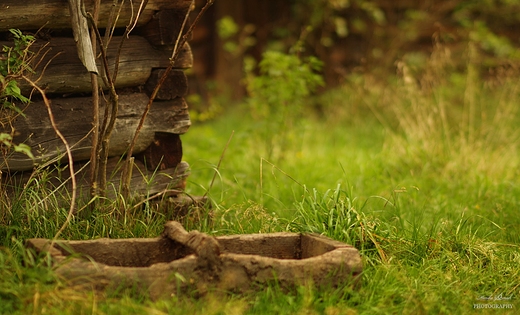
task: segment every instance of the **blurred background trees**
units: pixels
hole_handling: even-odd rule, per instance
[[[382,79],[398,71],[398,62],[405,62],[412,73],[422,73],[435,45],[442,45],[453,57],[453,70],[466,63],[468,58],[468,44],[479,51],[480,74],[492,75],[502,68],[516,67],[520,58],[519,48],[520,20],[520,0],[487,0],[475,1],[453,0],[287,0],[217,0],[196,30],[191,41],[196,62],[191,75],[192,105],[196,108],[199,101],[202,105],[218,95],[227,99],[239,99],[246,95],[244,63],[259,62],[266,51],[276,51],[303,56],[315,56],[323,62],[322,74],[327,88],[341,85],[352,74],[369,72]],[[199,9],[206,0],[197,0]]]

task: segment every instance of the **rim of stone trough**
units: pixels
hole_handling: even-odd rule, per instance
[[[139,288],[153,299],[189,292],[202,295],[214,288],[221,292],[248,292],[258,290],[275,281],[282,289],[312,283],[317,286],[334,287],[347,285],[355,289],[360,287],[363,264],[358,250],[350,245],[316,234],[282,232],[261,234],[244,234],[213,237],[195,230],[187,232],[179,222],[171,221],[166,223],[162,236],[155,238],[108,239],[99,239],[87,241],[59,241],[51,248],[48,239],[27,239],[27,247],[34,248],[37,252],[50,253],[57,273],[71,285],[77,284],[102,290],[109,288],[134,287],[137,283]],[[75,253],[81,256],[66,257]]]
[[[198,259],[196,264],[212,279],[225,278],[223,267],[225,258],[221,259],[221,248],[218,239],[196,230],[187,232],[182,225],[182,224],[176,221],[170,221],[165,223],[162,235],[191,249]],[[355,287],[359,285],[359,280],[362,269],[362,263],[358,250],[352,246],[317,234],[307,234],[299,233],[300,237],[306,236],[314,238],[332,245],[326,253],[316,254],[308,254],[307,259],[323,262],[329,259],[332,264],[337,263],[339,268],[346,266],[351,269]],[[278,233],[272,233],[268,234],[257,234],[254,236],[266,236],[273,235]],[[323,267],[318,264],[314,265],[309,261],[310,265],[318,269]],[[295,233],[284,233],[286,234],[295,235]],[[302,252],[301,247],[297,252]],[[350,261],[343,261],[343,259],[348,260],[349,257]],[[271,260],[277,259],[269,257]],[[297,259],[302,261],[301,257]]]

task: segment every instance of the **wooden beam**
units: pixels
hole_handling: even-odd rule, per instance
[[[45,89],[47,93],[76,93],[91,92],[90,74],[85,69],[77,54],[75,43],[72,38],[53,38],[50,42],[38,41],[31,46],[29,50],[37,54],[30,63],[36,73],[27,75],[34,81],[41,77],[37,82],[39,86]],[[132,36],[125,40],[121,53],[118,74],[116,81],[116,88],[144,85],[150,75],[153,68],[168,68],[172,51],[154,49],[144,37]],[[177,69],[184,69],[192,67],[193,59],[190,46],[186,44],[181,51],[180,55],[173,66]],[[109,46],[107,52],[109,60],[109,68],[113,71],[121,37],[114,37]],[[33,89],[30,85],[20,80],[20,87],[23,93],[27,94]],[[0,42],[0,47],[13,45],[13,42]],[[106,89],[100,77],[100,86]],[[102,69],[98,58],[98,68]]]
[[[56,134],[50,123],[44,104],[40,102],[33,102],[24,110],[25,117],[19,116],[11,123],[14,130],[13,143],[24,143],[30,146],[35,157],[35,161],[23,154],[14,152],[8,155],[6,161],[0,161],[0,170],[15,171],[29,170],[36,166],[56,158],[65,152],[65,147]],[[91,144],[89,135],[92,127],[91,122],[91,97],[77,97],[73,98],[52,99],[51,108],[60,132],[64,135],[72,149],[73,156],[75,161],[89,160],[90,156]],[[187,105],[183,98],[178,98],[170,101],[154,103],[149,113],[139,136],[134,150],[135,154],[142,152],[154,141],[156,132],[182,134],[186,132],[191,124]],[[125,153],[146,105],[149,97],[142,93],[119,95],[119,109],[115,127],[110,139],[110,145],[109,156],[119,156]],[[102,120],[105,106],[100,103],[100,115]],[[10,129],[4,130],[0,129],[0,132],[10,132]]]
[[[6,31],[12,28],[27,30],[37,30],[43,27],[50,29],[66,29],[71,27],[70,17],[70,13],[64,0],[3,0],[0,4],[0,31]],[[184,13],[190,8],[191,0],[149,0],[138,20],[137,26],[141,26],[147,24],[151,19],[155,12],[159,10],[170,9],[177,10]],[[125,27],[131,20],[134,16],[143,0],[125,0],[115,27]],[[119,11],[119,6],[113,7],[114,0],[102,0],[99,13],[99,28],[106,28],[109,23],[109,18],[113,8]],[[94,0],[84,0],[87,12],[92,12]],[[120,4],[123,1],[116,1]]]

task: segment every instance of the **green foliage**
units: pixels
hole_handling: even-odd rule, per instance
[[[479,44],[482,49],[486,51],[499,58],[519,59],[520,55],[517,48],[514,47],[508,38],[504,36],[500,36],[492,32],[487,26],[485,22],[481,21],[475,21],[472,26],[467,26],[470,30],[469,39],[474,42]]]
[[[511,61],[520,59],[520,55],[517,48],[506,35],[509,31],[508,28],[512,27],[520,22],[520,17],[516,13],[520,8],[520,2],[516,0],[492,0],[488,1],[476,1],[461,3],[453,14],[453,19],[467,31],[468,35],[468,40],[474,42],[484,51],[488,53],[488,57],[483,60],[484,65],[493,67],[507,60]]]
[[[314,57],[302,58],[295,54],[288,54],[276,51],[265,51],[257,69],[254,61],[250,58],[245,60],[246,86],[248,93],[248,102],[253,116],[265,121],[265,129],[267,133],[263,135],[268,151],[267,159],[273,158],[273,152],[278,145],[283,152],[285,144],[284,139],[279,143],[269,135],[273,132],[279,134],[284,138],[291,129],[303,111],[305,105],[309,105],[311,95],[320,86],[324,84],[322,76],[317,72],[321,70],[322,62]]]
[[[251,24],[247,24],[242,29],[230,16],[226,16],[217,21],[217,32],[219,36],[224,42],[224,50],[229,53],[234,57],[238,57],[244,54],[246,49],[255,45],[256,41],[255,37],[250,35],[256,30],[255,26]]]
[[[354,290],[346,284],[337,288],[316,288],[309,284],[292,290],[282,289],[275,283],[254,294],[210,294],[201,298],[178,295],[157,302],[123,291],[120,296],[101,294],[69,287],[54,277],[44,258],[36,258],[37,264],[24,264],[27,255],[11,237],[21,241],[34,236],[51,238],[64,220],[67,212],[51,197],[44,200],[37,191],[47,179],[39,176],[9,204],[2,204],[1,239],[5,248],[0,251],[0,307],[13,314],[41,313],[64,314],[88,313],[92,311],[121,314],[277,314],[389,314],[462,314],[474,312],[473,303],[488,303],[477,299],[481,296],[518,296],[519,235],[517,210],[520,203],[520,190],[515,180],[520,159],[516,150],[500,151],[514,145],[510,132],[518,127],[518,112],[510,112],[511,120],[496,117],[496,122],[488,121],[489,130],[493,129],[497,145],[473,151],[471,159],[480,163],[466,166],[467,161],[455,157],[468,154],[452,145],[449,159],[442,158],[443,163],[431,163],[441,151],[431,150],[429,155],[415,155],[413,148],[429,137],[446,151],[443,141],[454,141],[459,135],[454,131],[441,138],[421,124],[404,132],[398,124],[382,124],[383,119],[397,120],[390,106],[399,106],[407,115],[400,118],[417,117],[423,112],[409,106],[412,98],[422,94],[421,102],[430,112],[429,122],[437,115],[428,104],[443,97],[449,117],[458,113],[466,84],[465,77],[448,81],[433,94],[403,88],[403,78],[385,84],[366,77],[353,78],[334,98],[328,100],[326,117],[320,118],[306,116],[306,125],[294,125],[294,132],[301,135],[300,141],[287,144],[285,158],[272,167],[259,168],[262,151],[255,136],[258,122],[249,116],[245,105],[204,124],[196,124],[182,139],[186,145],[184,157],[192,166],[187,193],[199,195],[204,193],[216,163],[232,129],[236,132],[223,160],[217,181],[209,195],[213,200],[213,214],[185,226],[212,234],[291,232],[317,232],[354,245],[361,251],[364,267],[361,286]],[[99,237],[153,237],[160,234],[163,222],[171,218],[147,204],[133,212],[100,211],[87,218],[75,217],[61,236],[68,239],[91,239]],[[509,92],[515,89],[515,73],[510,73],[511,80],[480,95],[488,102],[516,104],[520,96]],[[408,153],[396,145],[395,138],[407,140]],[[480,171],[487,167],[494,167],[498,173]],[[423,136],[422,140],[416,142],[411,136]],[[475,88],[483,82],[472,80]],[[519,302],[512,300],[513,305],[515,312]],[[505,156],[496,160],[497,152]],[[381,116],[378,121],[371,112]]]
[[[23,73],[26,72],[33,72],[27,62],[32,54],[27,48],[34,42],[34,37],[30,35],[24,35],[20,30],[10,29],[14,39],[14,47],[5,46],[2,48],[2,52],[0,60],[0,82],[2,85],[0,92],[0,99],[5,107],[16,109],[16,106],[9,101],[11,97],[24,103],[28,103],[29,99],[20,94],[21,92],[15,79]]]
[[[307,0],[295,2],[292,6],[292,19],[280,26],[278,31],[273,33],[271,40],[282,47],[290,47],[297,41],[303,39],[307,53],[317,55],[323,60],[331,60],[330,67],[337,71],[338,58],[347,72],[357,66],[387,73],[395,71],[395,62],[409,54],[430,54],[425,42],[432,36],[437,39],[454,45],[472,42],[487,55],[482,55],[481,67],[484,71],[511,62],[517,63],[520,57],[514,31],[520,21],[520,2],[511,0],[467,1],[457,0],[446,3],[431,1],[427,3],[411,1],[397,5],[390,1],[356,0]],[[360,48],[353,49],[341,47],[350,43],[358,44],[360,39],[363,43]],[[334,55],[343,49],[352,55],[347,58]],[[464,56],[459,54],[455,60],[459,65],[465,62]],[[305,30],[310,25],[310,31]]]
[[[305,231],[322,234],[335,239],[354,245],[361,250],[367,253],[376,250],[379,255],[379,259],[386,261],[386,256],[375,237],[387,236],[388,232],[381,233],[380,228],[383,224],[381,221],[364,213],[364,208],[367,204],[366,202],[360,205],[358,200],[351,196],[353,192],[343,189],[339,183],[335,189],[327,189],[323,194],[315,188],[310,191],[306,191],[301,201],[296,204],[297,215],[291,223],[293,227],[296,231]],[[388,200],[384,201],[391,204]]]
[[[15,238],[10,239],[13,245],[12,249],[0,246],[0,286],[0,313],[5,314],[21,314],[26,302],[24,294],[38,289],[46,290],[50,287],[52,287],[56,280],[55,276],[50,268],[50,261],[47,256],[38,256],[31,250],[25,248],[23,243]]]
[[[302,58],[294,54],[287,54],[276,51],[267,51],[258,65],[259,75],[254,75],[255,63],[250,59],[246,60],[245,69],[247,76],[247,89],[249,93],[249,101],[253,109],[258,116],[264,118],[271,116],[275,117],[279,114],[285,116],[289,111],[293,114],[300,114],[303,106],[313,92],[320,86],[324,84],[322,77],[318,73],[321,69],[323,63],[314,57]]]
[[[217,22],[217,31],[220,38],[224,40],[224,50],[230,53],[235,53],[238,49],[238,43],[231,38],[238,33],[240,28],[230,16],[225,16]]]
[[[520,57],[517,46],[511,34],[511,30],[520,22],[520,17],[517,13],[520,8],[520,2],[516,0],[491,0],[487,1],[455,1],[457,5],[450,12],[443,11],[439,5],[439,14],[445,15],[450,20],[445,23],[453,29],[449,31],[441,28],[437,35],[448,43],[473,43],[486,54],[481,56],[481,68],[496,67],[506,63],[517,62]],[[415,40],[414,32],[419,29],[418,25],[430,18],[437,13],[422,8],[408,11],[406,17],[400,23],[402,30],[410,40]],[[464,62],[464,58],[458,57],[456,62]]]
[[[214,119],[219,116],[222,112],[222,106],[219,104],[224,101],[217,97],[212,98],[207,102],[210,104],[203,104],[202,97],[197,94],[191,94],[186,97],[187,102],[191,105],[189,106],[197,109],[190,109],[190,120],[193,122],[203,122],[208,121]],[[206,84],[209,86],[211,84]]]
[[[325,297],[330,291],[309,293],[311,303],[302,303],[299,293],[277,294],[276,288],[269,288],[270,295],[262,295],[252,303],[250,313],[275,312],[295,313],[333,311],[334,306],[365,314],[410,313],[471,313],[475,303],[485,303],[479,297],[499,294],[516,296],[520,293],[516,284],[520,272],[514,267],[519,258],[516,210],[520,201],[520,191],[516,183],[520,162],[519,150],[518,69],[505,68],[493,79],[482,80],[476,71],[479,51],[470,46],[466,54],[469,58],[466,69],[454,73],[449,48],[440,45],[431,57],[424,60],[426,67],[423,76],[414,76],[406,64],[399,64],[400,77],[383,81],[368,74],[349,77],[349,82],[323,99],[326,119],[312,120],[306,115],[305,126],[297,125],[284,136],[301,135],[300,144],[291,143],[285,147],[285,158],[270,169],[260,162],[263,154],[255,137],[259,121],[246,119],[239,109],[208,126],[196,127],[185,139],[203,148],[216,147],[211,153],[201,149],[186,156],[193,162],[192,182],[203,180],[197,159],[210,160],[219,155],[218,143],[224,144],[231,129],[237,131],[221,170],[222,192],[213,194],[221,211],[226,211],[224,223],[227,231],[237,230],[241,233],[280,230],[317,232],[353,244],[362,251],[365,267],[362,289],[358,291],[339,290],[346,293],[329,306]],[[259,200],[258,190],[265,200],[259,207],[250,206],[249,200]],[[512,314],[518,305],[514,300]],[[256,174],[260,163],[260,175]]]
[[[310,26],[311,32],[306,39],[309,48],[314,49],[313,44],[318,43],[326,47],[334,46],[335,41],[339,38],[345,38],[351,34],[350,27],[354,28],[356,32],[364,33],[368,32],[367,24],[372,22],[383,26],[386,22],[385,12],[374,1],[368,0],[305,0],[293,5],[294,17],[292,21],[294,29],[293,32],[298,32],[304,26]],[[351,18],[347,18],[345,12],[352,9],[359,10],[360,14],[356,14],[356,17]]]
[[[226,16],[217,21],[217,31],[219,35],[220,38],[224,39],[228,39],[237,34],[239,30],[239,27],[233,19],[233,18],[229,16]]]
[[[22,95],[17,80],[26,72],[33,72],[28,63],[32,54],[28,49],[35,39],[30,35],[24,35],[20,30],[10,29],[11,34],[13,35],[14,43],[13,47],[5,46],[2,49],[2,53],[0,56],[0,102],[2,105],[1,111],[13,111],[19,115],[24,115],[19,106],[15,105],[17,101],[25,104],[29,103],[29,99]],[[11,135],[4,133],[0,133],[0,143],[8,149],[12,148],[16,152],[20,152],[25,154],[32,158],[30,147],[24,144],[13,144]],[[13,115],[7,114],[8,119]]]
[[[7,149],[12,148],[15,152],[19,152],[24,154],[30,157],[30,158],[34,158],[33,154],[32,154],[30,146],[27,145],[23,143],[18,144],[14,144],[12,141],[12,136],[6,133],[0,133],[0,145],[4,145]]]
[[[3,54],[0,60],[0,74],[4,77],[15,74],[20,74],[26,71],[32,71],[28,65],[27,60],[32,53],[28,51],[28,47],[33,43],[35,39],[34,36],[28,35],[24,35],[20,30],[14,29],[10,29],[10,31],[13,36],[14,42],[14,46],[10,47],[5,45],[2,49]]]

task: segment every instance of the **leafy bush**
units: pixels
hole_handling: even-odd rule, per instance
[[[254,74],[255,63],[250,59],[246,60],[247,88],[250,97],[249,101],[252,106],[252,108],[259,117],[266,118],[272,115],[281,114],[285,116],[289,111],[294,114],[300,113],[303,105],[309,96],[320,86],[324,84],[322,77],[317,72],[321,70],[322,62],[314,57],[310,57],[303,59],[294,54],[287,54],[276,51],[267,51],[258,65],[259,71],[259,75]],[[288,117],[281,117],[284,120]]]
[[[28,104],[30,100],[22,95],[17,80],[21,78],[25,72],[33,72],[28,62],[33,54],[28,49],[35,39],[30,35],[24,35],[20,30],[12,29],[10,31],[14,39],[14,46],[10,47],[6,46],[2,47],[2,53],[0,56],[0,102],[3,113],[1,122],[2,127],[6,125],[9,120],[13,117],[13,112],[20,115],[24,115],[22,111],[16,103]],[[12,135],[4,132],[0,134],[0,143],[4,157],[11,148],[16,152],[21,152],[32,158],[30,147],[25,144],[14,144],[12,141]]]
[[[251,59],[245,59],[246,85],[249,96],[247,100],[250,106],[251,114],[265,124],[264,140],[268,150],[268,159],[272,158],[277,146],[283,151],[288,133],[292,131],[294,124],[300,117],[303,112],[304,105],[308,102],[311,95],[320,86],[324,84],[322,76],[317,72],[321,70],[322,62],[315,57],[301,58],[296,54],[288,54],[276,51],[266,51],[258,65],[258,74],[255,73],[256,63]],[[272,137],[273,133],[281,138],[281,143],[277,143],[276,139]]]

